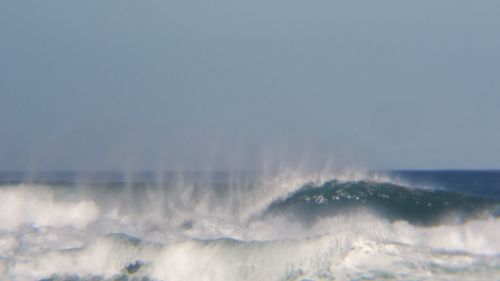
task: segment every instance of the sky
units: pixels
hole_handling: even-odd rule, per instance
[[[313,166],[332,162],[338,166],[358,165],[372,169],[495,169],[500,167],[500,2],[451,0],[429,1],[259,1],[216,0],[212,1],[1,1],[0,9],[0,170],[219,169],[251,169],[273,163],[302,163]]]

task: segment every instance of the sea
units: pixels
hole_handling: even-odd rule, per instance
[[[305,173],[289,169],[267,172],[48,172],[41,173],[0,172],[0,280],[144,280],[254,281],[373,280],[500,280],[500,171],[447,170],[437,171],[356,171]]]

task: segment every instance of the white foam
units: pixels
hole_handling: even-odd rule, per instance
[[[305,176],[299,173],[288,172],[252,183],[233,182],[225,198],[221,198],[212,188],[202,189],[188,182],[179,182],[171,189],[144,187],[139,196],[134,196],[132,189],[126,189],[107,195],[100,190],[72,189],[61,195],[52,187],[37,185],[0,187],[0,280],[34,280],[49,277],[54,274],[76,274],[82,277],[100,276],[104,278],[114,278],[118,274],[166,280],[310,280],[394,279],[419,280],[491,280],[491,276],[500,276],[500,235],[500,220],[492,218],[467,222],[462,224],[419,227],[401,221],[391,222],[366,212],[344,214],[322,219],[306,226],[285,216],[258,216],[275,200],[287,197],[307,183],[319,185],[331,178],[321,175]],[[130,275],[124,267],[137,260],[145,263],[137,272]],[[137,237],[138,241],[122,236],[105,236],[109,233],[123,233]],[[362,180],[364,176],[356,174],[339,179],[350,180]],[[242,241],[225,240],[210,241],[218,238],[230,238]],[[386,178],[376,177],[369,180],[390,181]]]
[[[449,251],[457,251],[480,255],[500,255],[500,235],[498,235],[500,228],[500,218],[492,219],[477,220],[469,221],[463,224],[455,225],[443,225],[431,227],[421,228],[413,226],[403,221],[398,222],[393,225],[393,239],[413,246],[426,247],[437,249],[441,249]]]
[[[337,219],[336,226],[316,225],[315,229],[336,229],[327,234],[310,238],[294,239],[283,239],[267,242],[242,242],[231,240],[202,241],[189,239],[181,242],[159,243],[150,243],[119,235],[108,236],[98,239],[82,249],[67,251],[50,250],[45,252],[16,259],[8,271],[8,276],[18,276],[36,279],[50,276],[55,273],[62,275],[67,274],[77,274],[81,276],[97,275],[109,279],[118,274],[125,274],[139,278],[143,276],[160,280],[345,280],[368,278],[380,280],[388,279],[435,280],[467,280],[467,276],[473,276],[478,280],[491,280],[491,276],[497,275],[499,262],[497,255],[487,256],[463,252],[446,252],[439,242],[436,248],[432,246],[435,242],[426,243],[424,239],[412,241],[412,237],[425,233],[438,239],[445,239],[446,235],[436,228],[420,228],[400,223],[393,224],[380,220],[373,222],[360,221],[358,226],[352,226],[352,222],[346,225]],[[145,264],[135,273],[129,275],[126,271],[126,266],[137,261]],[[477,221],[468,226],[474,228],[493,222],[498,228],[500,222],[496,221]],[[409,228],[418,234],[408,236]],[[450,227],[451,235],[457,230]],[[496,237],[489,243],[497,243]]]
[[[68,201],[55,201],[53,190],[46,186],[31,186],[18,186],[4,187],[0,188],[0,229],[14,229],[26,224],[33,224],[41,226],[52,226],[59,227],[69,225],[80,228],[84,227],[89,223],[95,220],[99,214],[99,209],[93,201],[86,200]]]

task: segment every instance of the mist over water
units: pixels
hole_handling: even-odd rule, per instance
[[[231,1],[0,1],[0,281],[193,281],[225,281],[500,280],[500,170],[432,170],[437,169],[500,169],[500,81],[498,77],[500,62],[500,1]],[[386,170],[382,169],[427,169],[431,170]]]
[[[361,280],[366,279],[389,280],[488,280],[500,274],[499,201],[489,196],[479,196],[477,191],[465,192],[459,189],[448,179],[448,186],[414,185],[415,175],[402,172],[375,172],[355,171],[306,173],[291,169],[266,174],[251,172],[185,173],[48,173],[28,176],[21,173],[2,173],[0,191],[0,279],[11,280],[306,280]],[[419,178],[450,177],[449,172],[426,172]],[[478,183],[492,175],[468,172],[468,177]]]

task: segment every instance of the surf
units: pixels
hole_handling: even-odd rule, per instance
[[[10,181],[0,186],[0,280],[290,280],[439,279],[484,280],[499,274],[500,254],[498,199],[439,187],[414,185],[401,179],[378,173],[352,173],[340,175],[310,174],[290,172],[268,177],[217,177],[213,178],[183,177],[158,181],[145,180],[125,182],[107,180],[90,182]]]

